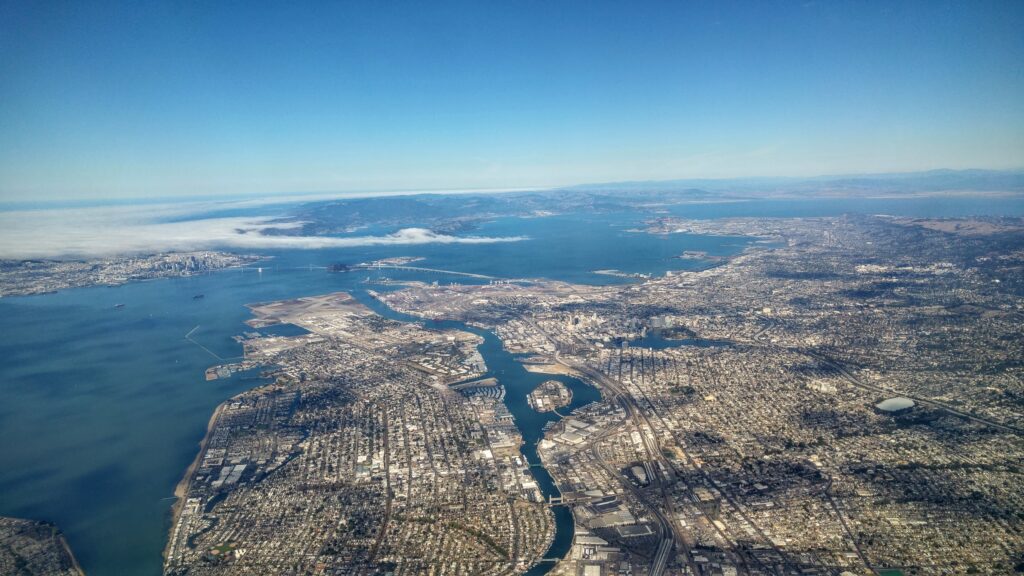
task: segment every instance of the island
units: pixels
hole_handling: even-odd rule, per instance
[[[572,394],[568,387],[560,381],[552,379],[544,382],[529,394],[527,399],[531,407],[535,410],[542,413],[553,411],[568,405],[572,402]]]

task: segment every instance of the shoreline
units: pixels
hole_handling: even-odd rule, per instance
[[[231,252],[224,253],[243,258],[248,257],[256,259],[245,262],[200,271],[174,274],[164,274],[158,273],[144,277],[136,277],[122,278],[112,281],[90,281],[84,278],[82,282],[73,282],[60,286],[46,288],[38,290],[30,288],[20,287],[14,282],[15,288],[8,288],[9,292],[0,289],[0,299],[9,298],[22,298],[54,294],[71,290],[103,287],[116,288],[132,284],[159,280],[181,278],[191,278],[234,270],[242,270],[256,263],[272,259],[272,256],[249,254],[240,254]],[[69,262],[87,263],[99,260],[70,260]],[[10,259],[6,261],[20,263],[28,261],[27,259]],[[170,252],[166,255],[176,255],[182,253],[176,252]],[[45,262],[65,262],[53,259]]]
[[[62,531],[58,531],[57,538],[62,548],[65,552],[72,565],[71,568],[80,576],[85,576],[85,572],[81,567],[66,538]]]
[[[162,558],[166,562],[169,550],[173,543],[173,534],[194,476],[205,454],[210,439],[218,419],[227,403],[234,399],[236,395],[220,403],[215,409],[209,420],[203,437],[199,443],[199,449],[196,455],[175,487],[173,494],[175,498],[175,502],[171,508],[172,513],[170,525],[167,536],[167,542],[162,553]]]

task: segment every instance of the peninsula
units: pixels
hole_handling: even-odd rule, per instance
[[[504,574],[522,572],[539,561],[551,542],[554,522],[519,451],[522,440],[498,394],[460,393],[447,385],[480,377],[487,370],[476,350],[479,336],[454,330],[434,330],[382,318],[345,293],[252,305],[254,326],[288,322],[309,332],[292,337],[254,337],[245,341],[245,364],[277,367],[274,381],[228,400],[216,411],[196,461],[183,479],[165,555],[165,574],[221,574],[227,570],[266,573],[322,571],[329,573],[378,572],[456,574]]]
[[[16,518],[0,517],[0,574],[15,576],[21,575],[32,576],[85,576],[82,571],[63,535],[57,527],[50,523]]]
[[[138,256],[115,257],[83,260],[0,260],[0,297],[7,296],[47,293],[70,288],[98,285],[115,286],[134,281],[158,278],[189,276],[229,268],[239,267],[260,260],[261,257],[223,252],[204,251],[181,253],[177,252]]]

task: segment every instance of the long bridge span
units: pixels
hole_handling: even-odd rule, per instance
[[[532,283],[536,280],[526,279],[512,279],[474,273],[415,266],[395,264],[361,263],[339,268],[334,271],[381,270],[400,270],[457,276],[465,277],[483,280],[507,283]],[[310,264],[306,266],[298,266],[281,268],[275,265],[257,267],[249,266],[241,267],[241,271],[255,270],[261,273],[265,271],[293,271],[334,270],[333,266],[326,266]]]
[[[480,274],[422,267],[403,265],[375,264],[358,264],[350,267],[350,270],[362,270],[387,269],[434,273],[467,277],[486,280],[504,280],[501,278]]]

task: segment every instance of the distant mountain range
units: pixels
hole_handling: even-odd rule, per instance
[[[849,196],[856,197],[886,195],[914,195],[944,193],[995,193],[1024,194],[1024,170],[935,170],[919,172],[845,175],[835,175],[801,178],[684,179],[657,181],[634,181],[584,184],[563,188],[568,191],[610,194],[631,192],[650,193],[673,193],[697,198],[720,197],[758,197],[811,196],[834,197]]]
[[[929,172],[825,176],[810,178],[691,179],[660,181],[640,181],[586,184],[552,189],[500,193],[419,193],[407,195],[335,199],[303,203],[281,220],[283,226],[263,231],[270,235],[332,235],[365,232],[367,228],[392,229],[410,226],[427,226],[438,233],[453,234],[470,232],[483,220],[501,216],[575,212],[610,212],[692,202],[777,198],[850,198],[958,195],[1024,196],[1024,171],[958,170],[934,170]]]

